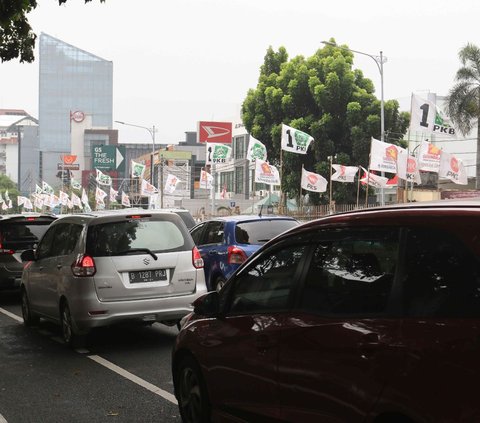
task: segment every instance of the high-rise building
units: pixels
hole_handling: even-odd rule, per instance
[[[58,169],[58,164],[61,160],[60,156],[65,153],[71,153],[71,120],[88,114],[92,120],[92,127],[107,129],[111,129],[112,125],[113,95],[113,63],[46,34],[40,34],[39,70],[39,115],[40,135],[39,140],[40,158],[39,178],[55,185]]]

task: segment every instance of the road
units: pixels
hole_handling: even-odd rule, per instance
[[[59,327],[44,321],[36,328],[26,328],[22,322],[19,296],[0,293],[0,423],[16,423],[107,422],[111,423],[130,422],[181,422],[173,391],[173,385],[170,367],[170,354],[177,332],[177,328],[169,328],[157,323],[151,326],[122,326],[106,329],[98,329],[91,334],[87,349],[74,351],[63,343]]]

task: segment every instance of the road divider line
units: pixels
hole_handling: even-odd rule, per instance
[[[23,318],[12,313],[2,308],[0,308],[0,312],[13,319],[20,323],[23,323]],[[2,421],[0,418],[0,423],[2,423]]]
[[[89,355],[88,358],[116,373],[125,378],[150,391],[157,395],[158,395],[174,404],[178,404],[176,399],[174,395],[152,384],[137,376],[118,366],[99,356],[95,355]]]

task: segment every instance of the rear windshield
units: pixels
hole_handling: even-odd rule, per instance
[[[37,220],[33,221],[6,221],[0,224],[0,243],[3,244],[3,248],[15,248],[13,247],[24,249],[32,248],[44,234],[53,220]]]
[[[191,250],[193,247],[193,242],[187,230],[180,223],[173,220],[137,219],[118,221],[94,225],[89,228],[87,238],[87,247],[88,253],[94,256],[109,256],[119,254],[124,254],[132,249],[143,249],[147,248],[153,252],[167,252]],[[144,254],[144,252],[138,252],[138,254]]]
[[[294,220],[282,220],[278,219],[274,220],[265,220],[237,223],[235,233],[236,243],[245,244],[262,244],[283,232],[295,226],[298,226],[298,222]]]

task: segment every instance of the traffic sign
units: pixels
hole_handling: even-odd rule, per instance
[[[125,171],[125,146],[102,145],[100,146],[92,146],[92,169],[98,169],[104,171],[116,171],[121,173]]]

